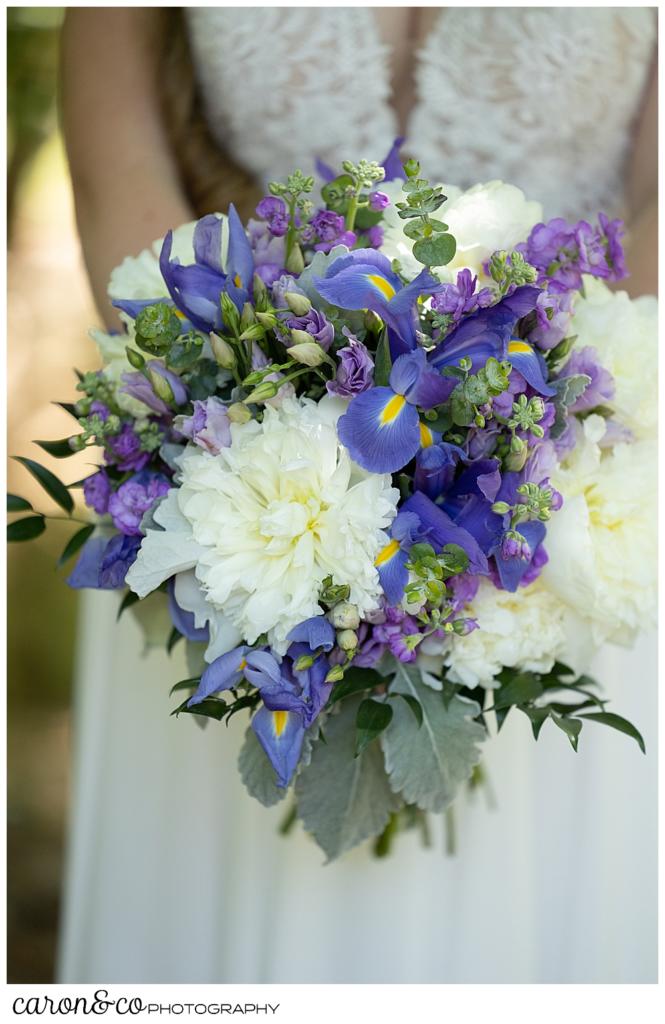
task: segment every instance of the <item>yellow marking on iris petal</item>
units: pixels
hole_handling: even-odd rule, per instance
[[[375,567],[383,565],[393,557],[399,549],[399,542],[393,539],[380,551],[374,563]]]
[[[433,444],[433,435],[431,430],[422,422],[420,422],[420,440],[422,448],[427,448]]]
[[[508,354],[528,354],[533,351],[531,345],[521,340],[513,340],[509,342],[508,350]]]
[[[247,662],[245,658],[242,658],[242,659],[238,667],[238,671],[244,671],[244,670],[247,666]]]
[[[380,422],[381,426],[385,426],[391,424],[399,415],[407,400],[401,395],[396,395],[391,398],[381,412],[380,417]]]
[[[234,275],[234,283],[236,287],[241,288],[242,286],[242,281],[239,274]]]
[[[275,734],[277,738],[280,738],[286,727],[288,719],[288,712],[286,711],[283,710],[279,711],[273,712],[273,725]]]
[[[396,293],[395,288],[386,279],[379,275],[373,274],[368,275],[368,280],[381,291],[385,298],[389,300],[393,298]]]
[[[174,309],[175,316],[178,318],[182,320],[186,320],[186,315],[178,309]]]

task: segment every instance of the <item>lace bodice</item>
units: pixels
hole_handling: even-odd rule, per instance
[[[432,178],[466,187],[478,181],[500,178],[517,185],[542,202],[547,215],[593,215],[599,208],[613,214],[621,211],[623,175],[635,121],[644,92],[656,39],[654,8],[459,8],[444,8],[414,58],[416,98],[409,118],[404,152],[412,151]],[[336,166],[342,158],[383,158],[399,129],[390,100],[390,51],[381,41],[372,8],[240,8],[186,7],[195,66],[213,135],[221,146],[262,181],[288,173],[295,165],[310,171],[317,156]]]

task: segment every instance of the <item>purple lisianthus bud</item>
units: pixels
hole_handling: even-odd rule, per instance
[[[334,381],[327,382],[326,387],[329,393],[344,397],[352,397],[368,390],[373,384],[374,363],[368,349],[352,334],[345,327],[343,331],[349,340],[349,345],[337,352],[339,363]]]
[[[106,438],[105,458],[108,463],[114,465],[123,472],[132,471],[137,472],[143,468],[150,459],[150,454],[141,448],[141,440],[129,423],[124,423],[118,434]]]
[[[374,191],[369,194],[369,205],[370,209],[376,212],[380,212],[387,208],[390,204],[390,198],[386,193],[379,191]]]
[[[623,279],[628,275],[625,263],[623,247],[621,243],[621,239],[625,233],[623,221],[618,219],[610,221],[602,211],[598,216],[601,232],[605,243],[607,260],[611,271],[610,278],[616,281]]]
[[[211,454],[216,455],[224,448],[229,447],[231,443],[230,421],[228,415],[227,406],[213,395],[204,401],[197,400],[193,402],[193,416],[179,418],[176,427],[180,433]]]
[[[370,247],[378,249],[383,245],[384,239],[384,230],[380,225],[376,225],[369,228],[367,232],[367,237]]]
[[[304,316],[292,316],[285,322],[289,328],[305,331],[314,338],[326,353],[334,340],[334,328],[324,315],[312,307]]]
[[[528,561],[531,557],[531,549],[525,537],[516,531],[511,530],[504,534],[501,543],[501,555],[503,559],[518,558]]]
[[[111,538],[103,553],[99,569],[99,587],[105,589],[116,589],[124,585],[127,572],[135,560],[140,546],[141,540],[140,536],[128,536],[124,534],[120,534]]]
[[[286,234],[288,227],[288,217],[285,203],[281,198],[272,196],[266,196],[261,200],[256,208],[257,215],[268,223],[268,229],[273,236],[281,237]]]
[[[285,297],[287,293],[295,293],[304,294],[297,284],[295,278],[287,274],[282,274],[272,285],[272,295],[275,306],[279,309],[287,307],[287,303]]]
[[[171,485],[168,479],[163,475],[144,470],[123,483],[109,500],[108,510],[117,529],[128,536],[141,536],[140,524],[144,514],[153,506],[157,499],[167,493]]]
[[[171,411],[166,403],[156,395],[149,380],[140,372],[122,374],[123,385],[120,390],[143,403],[159,415],[170,415]],[[167,381],[171,388],[176,405],[183,405],[187,400],[188,392],[178,376],[170,371],[159,360],[152,360],[145,364],[147,368],[158,374]]]
[[[90,404],[89,415],[98,415],[103,422],[106,422],[110,413],[108,407],[102,402],[98,400],[95,400]]]
[[[83,492],[86,505],[91,508],[99,515],[107,514],[109,501],[111,493],[111,483],[104,469],[100,471],[86,478],[83,483]]]
[[[592,346],[586,346],[578,350],[574,350],[559,376],[566,377],[573,375],[584,374],[591,378],[590,382],[580,396],[568,407],[568,411],[574,413],[584,412],[605,404],[613,399],[615,394],[615,382],[611,373],[601,365],[597,350]]]

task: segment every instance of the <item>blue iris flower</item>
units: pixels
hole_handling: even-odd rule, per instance
[[[469,571],[475,574],[487,575],[489,570],[487,559],[473,534],[453,521],[450,516],[421,492],[416,491],[404,504],[393,522],[390,532],[391,539],[379,553],[375,562],[382,588],[389,603],[394,606],[399,603],[404,593],[409,574],[406,567],[409,550],[414,543],[427,542],[438,552],[447,544],[453,543],[463,548],[469,559]]]
[[[471,359],[473,372],[478,372],[491,356],[501,361],[507,359],[535,390],[548,397],[556,392],[547,384],[547,368],[541,355],[527,342],[514,337],[517,322],[535,308],[541,289],[525,284],[493,306],[483,308],[465,318],[436,348],[429,357],[432,365],[439,368],[458,364],[462,356]]]
[[[305,732],[315,721],[328,699],[333,684],[325,681],[330,667],[326,655],[335,643],[335,632],[329,621],[321,615],[306,620],[293,629],[287,638],[289,645],[285,659],[280,660],[269,651],[240,646],[216,659],[203,673],[197,691],[189,700],[188,706],[193,706],[215,693],[235,688],[244,677],[258,689],[263,703],[252,719],[252,726],[276,773],[277,785],[282,788],[289,784],[298,764]],[[295,664],[303,654],[311,655],[313,662],[307,669],[296,669]]]
[[[240,311],[249,297],[254,268],[252,250],[241,221],[232,203],[228,215],[229,238],[226,268],[222,266],[221,254],[222,244],[222,220],[214,215],[205,216],[197,222],[193,239],[195,263],[182,266],[177,258],[171,258],[173,234],[170,230],[165,237],[160,255],[160,269],[171,298],[171,302],[182,318],[184,328],[191,327],[206,333],[224,328],[220,303],[221,293],[226,292]],[[163,297],[146,300],[117,300],[112,304],[135,318],[145,306],[164,302]]]
[[[436,437],[426,423],[422,423],[416,406],[427,409],[442,403],[448,398],[456,382],[452,379],[442,377],[439,372],[431,368],[422,348],[398,357],[392,367],[388,386],[371,388],[352,399],[345,414],[338,420],[338,436],[358,464],[369,471],[380,473],[397,471],[409,462],[420,448],[430,446]]]
[[[342,309],[353,310],[370,309],[380,315],[387,325],[391,335],[391,350],[393,357],[416,348],[417,319],[415,310],[417,299],[422,295],[431,293],[440,287],[440,282],[425,268],[409,285],[403,285],[401,279],[393,272],[390,261],[384,254],[372,249],[358,249],[336,259],[327,270],[325,278],[315,278],[313,283],[320,295],[330,303]]]

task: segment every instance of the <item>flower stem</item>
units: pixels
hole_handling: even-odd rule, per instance
[[[398,814],[393,811],[384,830],[375,842],[373,852],[378,859],[387,856],[391,850],[394,837],[398,829]]]
[[[457,847],[455,813],[453,805],[450,805],[445,812],[445,852],[447,856],[456,856]]]

